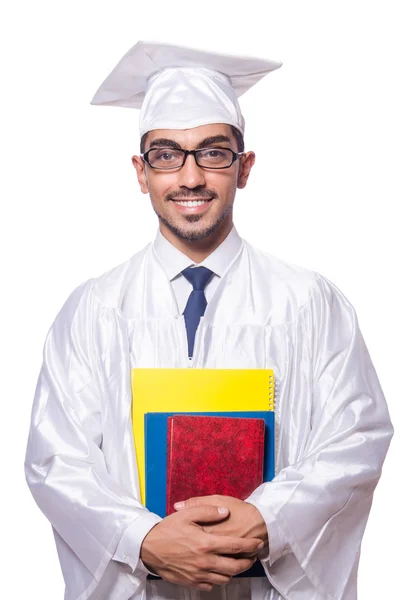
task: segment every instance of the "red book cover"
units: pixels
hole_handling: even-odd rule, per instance
[[[173,503],[192,497],[217,494],[230,496],[245,500],[263,481],[265,424],[263,419],[236,417],[194,416],[176,415],[168,418],[167,479],[167,515],[174,512]]]

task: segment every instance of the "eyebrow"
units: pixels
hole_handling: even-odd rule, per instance
[[[196,145],[196,149],[204,148],[213,146],[214,144],[225,143],[231,143],[231,139],[227,136],[219,134],[220,135],[211,136],[203,139]],[[165,138],[156,138],[149,143],[149,148],[158,147],[167,147],[176,149],[183,150],[182,146],[174,140]]]

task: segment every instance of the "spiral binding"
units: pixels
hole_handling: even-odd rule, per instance
[[[277,475],[279,469],[278,464],[279,458],[279,454],[278,450],[279,446],[279,434],[280,420],[279,405],[278,401],[280,392],[280,385],[278,381],[274,382],[273,380],[274,388],[274,401],[275,423],[275,446],[274,450],[275,454],[275,474]]]
[[[275,392],[274,375],[270,373],[269,378],[269,409],[274,412],[275,406]]]

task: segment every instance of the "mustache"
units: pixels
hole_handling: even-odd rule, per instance
[[[165,199],[170,201],[174,200],[178,200],[178,198],[182,198],[187,199],[191,198],[198,199],[196,198],[209,199],[213,199],[218,197],[218,195],[215,191],[205,190],[206,189],[200,190],[195,191],[191,189],[186,191],[180,190],[170,193],[165,196]]]

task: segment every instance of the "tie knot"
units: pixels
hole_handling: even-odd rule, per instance
[[[209,281],[213,274],[213,271],[203,266],[199,267],[189,267],[183,270],[182,273],[187,280],[192,284],[194,290],[203,290]]]

